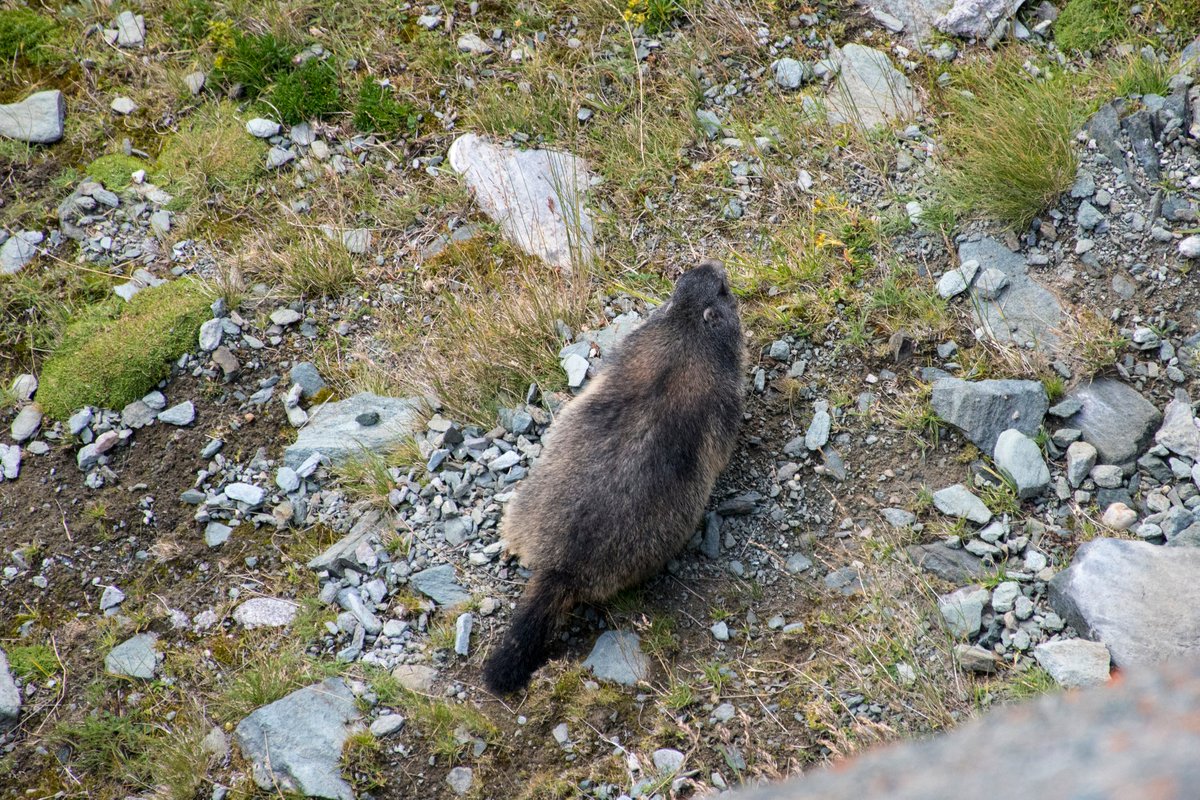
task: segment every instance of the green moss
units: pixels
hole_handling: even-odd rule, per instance
[[[297,51],[296,47],[279,39],[271,34],[246,34],[229,28],[227,24],[212,26],[212,40],[219,50],[214,61],[213,81],[229,86],[240,84],[247,96],[253,98],[258,97],[280,76],[291,68],[291,59]]]
[[[194,43],[203,42],[209,34],[217,10],[210,0],[177,0],[163,12],[163,17],[165,24],[180,37]]]
[[[330,64],[316,59],[310,59],[293,71],[282,75],[269,91],[266,99],[282,121],[289,124],[295,124],[312,119],[325,117],[342,110],[340,91],[336,72]]]
[[[155,169],[155,179],[167,184],[176,195],[177,211],[215,192],[241,188],[250,184],[262,173],[266,152],[266,145],[246,134],[243,121],[232,104],[222,103],[204,107],[167,139],[159,155]]]
[[[410,103],[396,100],[389,88],[382,86],[372,79],[368,78],[362,82],[354,114],[354,123],[357,128],[365,132],[376,132],[390,134],[415,131],[419,122],[415,107]]]
[[[171,362],[195,346],[199,326],[207,319],[209,299],[194,281],[182,279],[139,292],[122,310],[115,299],[89,307],[68,325],[60,345],[42,367],[38,399],[45,412],[54,418],[63,419],[79,408],[88,405],[119,409],[152,389],[156,383],[169,375]]]
[[[61,670],[61,664],[55,652],[48,645],[32,645],[11,647],[7,651],[8,662],[13,673],[23,680],[41,681],[52,676]]]
[[[54,21],[26,8],[0,11],[0,60],[10,62],[19,57],[23,57],[33,63],[43,63],[52,59],[41,46],[51,41],[59,29]]]
[[[125,188],[131,184],[131,174],[139,169],[145,169],[148,165],[140,159],[122,154],[108,154],[95,159],[85,170],[87,175],[107,188],[114,191]]]
[[[1061,49],[1069,51],[1092,51],[1107,43],[1113,43],[1130,36],[1128,13],[1129,4],[1123,0],[1070,0],[1064,8],[1055,24],[1055,39]]]

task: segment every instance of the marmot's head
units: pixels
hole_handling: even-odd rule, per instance
[[[674,321],[692,329],[715,335],[736,338],[740,333],[740,322],[737,309],[737,302],[731,291],[726,273],[720,263],[714,260],[707,260],[680,276],[670,299],[663,309]]]

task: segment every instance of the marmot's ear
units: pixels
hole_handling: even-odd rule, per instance
[[[713,317],[717,316],[717,312],[715,308],[711,306],[706,307],[703,313],[703,317],[706,322],[712,321]]]

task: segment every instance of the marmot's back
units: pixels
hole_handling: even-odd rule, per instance
[[[501,531],[512,549],[535,574],[529,590],[541,593],[538,606],[555,609],[556,618],[577,601],[599,601],[652,575],[681,548],[694,531],[716,479],[731,454],[742,412],[742,334],[735,303],[721,268],[707,262],[682,276],[670,300],[608,357],[599,377],[561,412],[551,429],[542,454],[506,510]],[[520,687],[543,659],[544,640],[536,647],[526,640],[546,633],[546,620],[538,620],[533,634],[521,620],[529,599],[524,599],[509,636],[488,665],[489,683],[502,692]],[[505,652],[514,647],[534,648],[538,660],[520,677],[530,658]],[[525,640],[517,641],[512,635],[526,630]]]

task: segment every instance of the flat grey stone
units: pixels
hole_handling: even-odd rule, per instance
[[[4,650],[0,647],[0,731],[4,731],[17,723],[21,706],[21,693],[10,672],[8,662]]]
[[[223,334],[223,325],[221,319],[211,319],[201,324],[199,331],[198,340],[199,347],[202,351],[209,352],[215,350],[220,346]]]
[[[277,486],[285,493],[290,493],[296,491],[300,486],[301,480],[296,471],[288,467],[282,467],[277,471],[275,481]]]
[[[1162,419],[1160,412],[1136,390],[1116,379],[1102,378],[1079,386],[1067,396],[1081,402],[1081,410],[1067,420],[1069,425],[1080,430],[1084,440],[1095,447],[1102,463],[1130,467],[1147,448]]]
[[[383,397],[368,393],[361,393],[346,400],[322,405],[311,413],[307,426],[300,430],[296,442],[285,449],[284,464],[296,470],[311,454],[319,452],[337,466],[360,455],[364,452],[386,453],[397,446],[416,430],[419,420],[420,401],[415,398],[401,398]],[[379,415],[380,424],[364,427],[357,422],[357,416],[372,411]]]
[[[799,88],[803,84],[813,79],[814,72],[811,66],[794,58],[783,58],[776,61],[772,66],[775,83],[781,88],[790,90]]]
[[[934,492],[933,498],[934,504],[942,513],[955,517],[963,518],[981,525],[990,521],[992,516],[991,512],[981,500],[962,484],[956,484]]]
[[[959,639],[969,638],[979,631],[983,609],[989,603],[990,593],[981,586],[967,586],[938,598],[938,607],[952,636]]]
[[[225,486],[223,490],[226,496],[231,500],[244,503],[252,508],[261,505],[265,498],[265,490],[255,485],[242,482],[236,482]]]
[[[353,788],[341,776],[341,754],[346,738],[357,727],[360,716],[354,695],[341,678],[329,678],[317,684],[303,688],[255,711],[239,723],[234,732],[235,739],[244,757],[250,762],[255,783],[262,789],[271,792],[298,792],[307,796],[343,800],[354,800]]]
[[[911,512],[901,508],[884,508],[881,513],[887,523],[893,527],[900,528],[906,528],[910,527],[915,523],[917,519],[916,515]]]
[[[845,44],[833,56],[839,70],[827,96],[828,118],[833,125],[852,124],[864,130],[890,124],[894,120],[912,117],[921,111],[921,103],[906,76],[894,67],[887,53],[857,44]]]
[[[346,535],[308,562],[308,568],[316,572],[327,571],[340,576],[346,568],[358,570],[361,566],[355,556],[357,549],[372,536],[382,536],[381,515],[379,511],[373,510],[363,514]],[[304,469],[297,469],[298,474],[304,475]]]
[[[119,13],[115,19],[114,26],[117,32],[117,45],[124,47],[135,47],[140,46],[144,43],[145,33],[145,24],[143,15],[135,15],[132,11],[126,10]]]
[[[1070,486],[1077,489],[1086,478],[1096,463],[1098,455],[1096,448],[1089,443],[1082,441],[1075,441],[1068,446],[1066,454],[1066,477]]]
[[[470,595],[462,586],[457,583],[454,567],[448,564],[429,568],[413,574],[409,578],[410,585],[433,600],[440,606],[452,607],[470,601]]]
[[[427,694],[432,691],[437,675],[435,668],[423,665],[403,664],[393,669],[392,674],[404,688],[418,693]]]
[[[289,373],[291,384],[301,385],[301,396],[305,399],[309,399],[326,387],[326,383],[315,366],[310,362],[299,362],[292,367]]]
[[[960,261],[976,260],[983,270],[994,269],[1008,276],[1008,282],[1002,293],[992,300],[976,294],[978,303],[973,304],[972,312],[984,335],[1001,343],[1014,343],[1020,346],[1030,346],[1053,353],[1059,347],[1059,337],[1065,318],[1057,297],[1049,290],[1028,275],[1028,267],[1024,257],[1011,251],[1001,242],[990,237],[984,237],[977,241],[963,243],[959,249]]]
[[[105,658],[105,670],[110,674],[149,680],[156,676],[160,657],[155,647],[157,637],[149,632],[135,635],[113,648]]]
[[[933,385],[931,406],[939,417],[962,431],[966,437],[985,453],[993,453],[1000,432],[1012,428],[1031,438],[1037,434],[1049,404],[1041,382],[1025,380],[998,380],[968,381],[952,377],[938,379]]]
[[[828,441],[831,429],[832,420],[828,410],[828,401],[817,401],[814,405],[814,415],[805,436],[805,445],[809,451],[820,450]]]
[[[786,558],[785,569],[791,574],[798,574],[812,567],[813,561],[802,553],[793,553]]]
[[[156,412],[140,399],[132,402],[125,406],[121,413],[121,421],[123,425],[130,428],[139,429],[153,423],[156,418]]]
[[[36,434],[40,427],[43,416],[41,408],[34,403],[23,407],[13,420],[10,430],[13,440],[19,444],[25,442]]]
[[[935,22],[937,29],[945,33],[965,39],[987,40],[998,24],[1012,15],[1022,3],[1011,0],[958,0]]]
[[[0,106],[0,136],[25,142],[46,144],[59,141],[63,135],[65,115],[65,105],[61,92],[57,90],[36,92],[19,102]]]
[[[469,648],[470,640],[473,624],[473,615],[468,612],[458,616],[455,625],[455,635],[454,650],[459,656],[466,657],[469,655]]]
[[[22,458],[22,452],[19,445],[12,445],[0,444],[0,480],[15,480],[19,476]],[[40,445],[46,447],[45,442],[34,442],[29,446],[30,452],[34,452],[34,448]]]
[[[1114,664],[1121,667],[1152,663],[1168,658],[1200,655],[1200,581],[1195,580],[1200,571],[1200,548],[1164,548],[1147,542],[1112,539],[1096,539],[1082,544],[1069,568],[1055,576],[1049,584],[1049,599],[1056,611],[1079,632],[1108,646]]]
[[[459,766],[450,770],[446,777],[446,781],[452,791],[458,795],[464,795],[469,792],[473,784],[473,772],[472,768]]]
[[[43,241],[44,237],[42,233],[37,231],[21,231],[9,237],[0,247],[0,274],[5,275],[14,274],[34,259],[37,253],[37,245]]]
[[[1180,389],[1175,392],[1174,399],[1168,404],[1164,412],[1162,425],[1155,435],[1155,441],[1172,452],[1195,461],[1200,461],[1200,424],[1193,414],[1190,398],[1184,390]]]
[[[627,631],[606,631],[597,640],[583,666],[591,670],[597,678],[628,686],[633,686],[650,678],[650,659],[640,650],[640,637],[635,633]]]
[[[905,550],[914,563],[929,572],[949,582],[959,584],[978,579],[988,573],[981,559],[962,549],[951,548],[941,542],[910,546]]]
[[[125,600],[125,594],[116,586],[109,585],[105,587],[102,593],[99,605],[102,612],[106,612],[110,609],[118,607]]]
[[[291,624],[297,614],[299,606],[295,602],[281,598],[263,597],[258,597],[243,602],[233,611],[233,619],[247,629],[252,629],[262,627],[285,627]]]
[[[268,152],[267,157],[266,165],[268,169],[277,169],[287,164],[295,159],[295,153],[291,150],[276,146],[272,146]]]
[[[132,99],[122,96],[114,99],[110,104],[110,109],[116,114],[124,116],[131,114],[138,108],[136,104]]]
[[[1025,499],[1039,496],[1050,484],[1050,473],[1039,447],[1032,439],[1015,429],[1007,429],[998,437],[994,453],[994,460],[999,469],[1015,483],[1019,499]]]
[[[398,714],[391,713],[382,715],[372,722],[369,727],[371,734],[378,738],[384,738],[400,730],[405,724],[405,717]]]
[[[1001,270],[989,267],[981,272],[975,281],[974,288],[976,296],[981,300],[994,301],[1007,286],[1009,282],[1009,276]]]
[[[220,546],[228,540],[232,533],[232,527],[216,521],[211,521],[207,523],[204,534],[204,539],[207,546],[213,548]]]
[[[658,773],[663,775],[668,774],[674,774],[680,771],[685,761],[685,755],[681,752],[677,750],[668,748],[664,748],[653,751],[652,760],[655,768]]]
[[[382,631],[383,623],[365,603],[358,589],[351,587],[340,589],[336,597],[338,604],[345,610],[351,613],[362,626],[366,633],[374,635]]]
[[[256,138],[268,139],[279,134],[281,128],[280,124],[271,120],[263,118],[253,118],[246,123],[246,131]]]
[[[157,417],[160,422],[178,426],[186,426],[191,424],[195,419],[195,409],[192,401],[184,401],[159,413]]]
[[[1034,658],[1063,688],[1075,689],[1104,684],[1108,680],[1110,671],[1110,656],[1105,644],[1079,639],[1044,642],[1034,647]]]
[[[568,273],[576,263],[587,267],[594,257],[593,223],[584,198],[592,179],[585,162],[568,153],[546,149],[517,150],[495,144],[473,133],[467,133],[456,139],[449,149],[448,160],[452,168],[463,176],[477,203],[487,216],[500,225],[505,237],[523,250]]]

